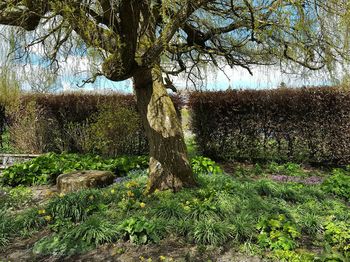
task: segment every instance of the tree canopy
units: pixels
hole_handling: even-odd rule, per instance
[[[131,0],[86,0],[82,1],[70,0],[1,0],[0,5],[0,23],[22,27],[26,30],[36,30],[41,32],[32,35],[28,44],[43,42],[51,59],[55,59],[59,52],[68,52],[67,43],[73,35],[78,35],[86,47],[97,49],[103,61],[102,67],[98,75],[104,75],[111,80],[118,81],[132,77],[139,68],[150,67],[160,59],[167,62],[163,72],[176,75],[181,72],[194,72],[202,63],[211,63],[217,66],[224,64],[243,67],[251,72],[251,65],[279,63],[285,61],[292,61],[307,68],[314,70],[333,65],[335,61],[341,61],[348,57],[349,38],[348,31],[350,7],[347,0],[241,0],[237,1],[229,0],[145,0],[141,1]]]

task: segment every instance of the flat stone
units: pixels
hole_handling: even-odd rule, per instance
[[[109,185],[113,183],[115,176],[112,172],[107,171],[89,170],[83,171],[77,171],[65,174],[62,174],[57,177],[57,188],[60,193],[66,193],[80,190],[90,188],[104,187]]]

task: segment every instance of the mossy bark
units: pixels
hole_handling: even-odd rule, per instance
[[[156,190],[165,190],[169,189],[176,192],[184,187],[193,187],[197,185],[196,181],[189,162],[181,124],[173,103],[167,92],[159,69],[154,68],[153,70],[146,69],[139,72],[134,75],[134,89],[137,100],[137,104],[149,142],[150,150],[149,177],[147,190],[150,194]]]

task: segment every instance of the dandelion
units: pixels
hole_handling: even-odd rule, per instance
[[[47,221],[51,221],[52,219],[53,218],[49,215],[48,215],[43,218]]]
[[[64,193],[60,193],[59,196],[61,198],[65,196],[65,194]]]
[[[115,190],[113,189],[109,192],[112,194],[116,193],[115,192]]]
[[[133,192],[129,190],[128,192],[127,190],[127,194],[129,197],[133,197],[134,195],[134,193]]]
[[[38,210],[38,214],[41,215],[46,213],[46,210],[44,209],[40,209],[42,210]]]
[[[162,256],[159,256],[160,261],[165,261],[166,259],[166,257],[161,255]]]
[[[146,204],[142,202],[141,201],[140,206],[141,208],[145,208]]]
[[[90,195],[89,198],[89,200],[94,200],[94,196],[92,195]]]

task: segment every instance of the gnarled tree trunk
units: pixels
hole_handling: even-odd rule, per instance
[[[151,70],[146,69],[139,72],[134,75],[134,88],[137,100],[137,104],[149,142],[150,150],[149,178],[148,183],[148,192],[151,193],[157,190],[165,190],[169,189],[177,191],[184,187],[193,187],[197,185],[188,159],[186,146],[184,140],[181,124],[172,101],[168,94],[164,85],[160,70],[155,68]]]

